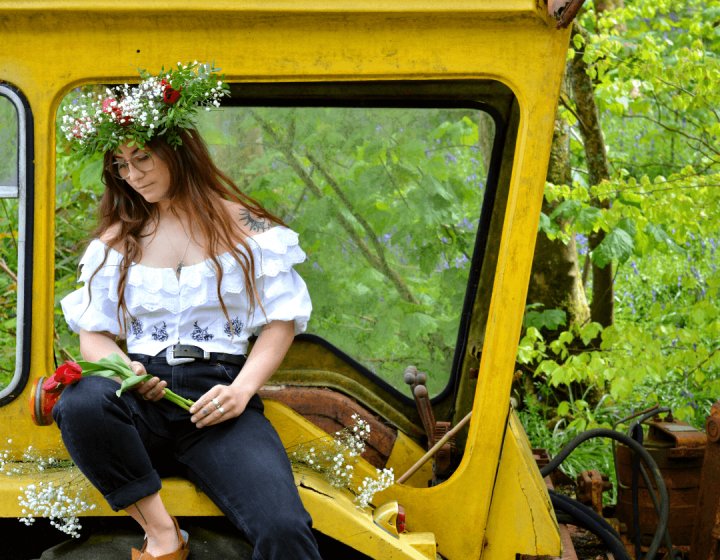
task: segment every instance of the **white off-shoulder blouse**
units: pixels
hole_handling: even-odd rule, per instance
[[[261,303],[250,312],[242,268],[228,252],[219,256],[223,272],[221,292],[230,320],[222,312],[217,293],[217,276],[210,260],[183,267],[178,278],[174,269],[132,264],[128,271],[125,299],[131,317],[123,334],[117,315],[119,268],[123,255],[96,239],[91,242],[81,260],[80,287],[62,299],[61,304],[66,320],[73,331],[107,332],[126,339],[128,352],[155,355],[167,347],[178,343],[198,346],[209,352],[246,354],[249,336],[259,333],[262,326],[272,321],[294,321],[296,334],[305,331],[312,307],[306,284],[292,266],[305,261],[306,255],[299,245],[297,232],[283,226],[276,226],[247,239],[254,256],[256,284]],[[103,265],[106,250],[109,256]],[[97,274],[88,282],[98,268]]]

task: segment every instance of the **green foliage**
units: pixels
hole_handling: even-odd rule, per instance
[[[246,191],[299,230],[310,262],[300,269],[314,297],[314,313],[310,328],[404,391],[401,372],[411,363],[429,374],[430,391],[436,392],[446,385],[457,337],[458,313],[462,305],[484,186],[485,173],[479,139],[489,132],[481,130],[477,113],[469,110],[307,109],[261,109],[224,111],[221,122],[211,114],[201,128],[205,137],[210,139],[216,159]],[[246,149],[246,157],[236,157]]]
[[[479,146],[480,136],[493,133],[481,127],[477,112],[466,110],[416,110],[232,108],[202,114],[199,126],[220,168],[227,171],[240,187],[300,232],[309,262],[298,268],[309,286],[315,307],[309,331],[322,336],[404,391],[401,374],[410,363],[428,373],[430,391],[439,392],[446,384],[457,336],[458,316],[463,300],[484,186],[486,156]],[[76,336],[68,331],[59,309],[59,300],[75,287],[77,261],[89,238],[103,186],[100,182],[101,158],[86,159],[61,151],[57,157],[56,264],[56,348],[65,356],[78,356]]]
[[[4,97],[0,97],[0,185],[15,185],[17,182],[17,153],[14,147],[17,143],[18,133],[17,115],[14,107],[8,99]]]
[[[720,170],[719,117],[720,35],[714,23],[720,13],[720,2],[691,0],[679,3],[627,0],[624,8],[596,15],[590,6],[580,21],[590,32],[586,38],[575,36],[572,47],[581,50],[593,76],[612,176],[600,185],[587,185],[585,155],[576,133],[571,143],[574,172],[572,185],[549,185],[545,197],[555,205],[555,211],[541,221],[542,230],[553,238],[567,240],[574,236],[582,253],[599,266],[612,266],[615,274],[615,323],[609,327],[571,325],[549,338],[530,322],[519,345],[518,362],[535,374],[534,388],[552,389],[539,406],[530,402],[530,411],[523,417],[528,427],[534,421],[527,414],[562,418],[566,425],[592,426],[594,416],[612,411],[615,420],[655,404],[671,407],[676,417],[701,427],[711,404],[720,397],[720,310],[718,306],[720,275],[717,265],[717,246],[720,241]],[[599,231],[605,232],[604,241],[588,256],[587,237]],[[578,125],[572,111],[563,113],[574,128]],[[586,398],[589,407],[570,405]],[[608,208],[598,208],[592,201],[604,201]]]
[[[522,409],[517,413],[534,447],[546,450],[550,456],[554,456],[575,437],[586,430],[596,428],[610,428],[612,423],[612,415],[616,410],[603,402],[593,408],[586,400],[578,399],[561,401],[555,406],[547,406],[547,391],[539,391],[538,393],[527,396]],[[605,474],[614,474],[611,445],[607,440],[591,439],[580,446],[560,465],[560,470],[573,479],[581,472],[588,469],[596,469]]]
[[[567,314],[564,310],[558,309],[540,309],[544,306],[541,304],[531,304],[527,306],[523,324],[525,328],[534,327],[536,330],[547,329],[554,331],[567,324]]]
[[[55,305],[54,309],[55,345],[58,360],[69,358],[77,360],[80,356],[77,336],[69,330],[61,311],[60,300],[77,286],[77,269],[80,256],[86,247],[97,219],[97,209],[104,186],[101,181],[102,158],[98,155],[89,158],[65,151],[59,151],[56,158],[56,210],[55,214],[56,226],[55,249]]]

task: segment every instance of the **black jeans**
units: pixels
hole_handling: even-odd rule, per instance
[[[186,477],[208,495],[234,525],[242,531],[254,546],[253,559],[320,559],[312,529],[311,520],[299,497],[285,450],[276,432],[263,413],[263,403],[257,395],[252,398],[243,414],[214,426],[198,429],[189,421],[190,413],[165,400],[155,402],[145,401],[132,391],[116,396],[118,385],[115,381],[99,377],[84,377],[77,384],[66,387],[52,413],[72,459],[93,485],[97,487],[116,512],[161,489],[161,476],[177,475]],[[194,401],[216,384],[230,384],[240,371],[238,366],[194,362],[175,366],[159,363],[145,363],[148,372],[167,381],[169,389]]]

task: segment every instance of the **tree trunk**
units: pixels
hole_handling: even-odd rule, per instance
[[[589,184],[596,185],[609,178],[609,166],[597,107],[594,96],[594,87],[581,52],[577,50],[569,66],[569,74],[580,132],[583,140],[589,175]],[[607,327],[613,323],[614,311],[613,270],[612,263],[603,268],[592,264],[592,290],[591,319]],[[605,233],[600,231],[588,237],[589,252],[595,249],[605,237]],[[596,200],[592,203],[601,208],[609,208],[609,202]],[[579,25],[574,23],[574,33],[586,34]]]
[[[527,301],[529,303],[542,303],[545,309],[563,309],[566,313],[569,324],[584,324],[589,318],[590,314],[579,270],[577,251],[574,236],[565,244],[560,239],[550,240],[544,232],[538,231]],[[547,177],[547,181],[554,184],[571,184],[568,124],[558,116],[556,118]],[[548,216],[552,213],[555,207],[543,199],[542,211]]]
[[[624,0],[594,0],[595,8],[597,13],[601,13],[610,10],[620,8],[624,6]]]

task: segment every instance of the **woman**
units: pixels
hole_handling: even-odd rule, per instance
[[[303,331],[312,309],[306,286],[292,267],[305,259],[294,232],[243,193],[215,165],[191,121],[202,105],[215,105],[228,90],[209,66],[195,63],[154,77],[146,75],[138,86],[86,97],[71,107],[63,128],[72,148],[84,153],[105,152],[103,178],[106,188],[101,201],[99,227],[81,262],[81,287],[61,301],[67,322],[79,334],[81,355],[91,362],[117,352],[139,376],[149,372],[154,377],[118,398],[116,381],[90,376],[66,388],[53,413],[72,459],[116,510],[124,510],[138,522],[146,534],[142,550],[132,550],[132,559],[187,559],[188,539],[167,511],[159,495],[161,475],[182,474],[204,491],[255,546],[254,558],[320,558],[311,528],[311,521],[300,500],[284,448],[266,417],[257,392],[279,366],[297,332]],[[163,399],[166,388],[195,401],[189,413]],[[246,359],[249,336],[258,335]]]

